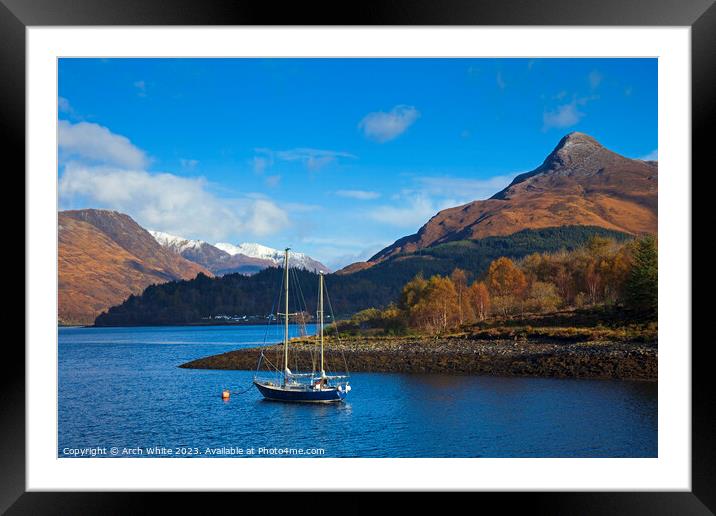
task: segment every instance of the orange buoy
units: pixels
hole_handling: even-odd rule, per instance
[[[222,399],[224,399],[225,400],[230,398],[230,391],[228,390],[224,390],[222,393]]]

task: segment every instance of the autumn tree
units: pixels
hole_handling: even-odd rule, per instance
[[[501,312],[505,315],[517,308],[524,294],[527,285],[527,281],[523,272],[515,265],[513,261],[506,257],[500,257],[492,262],[489,267],[487,277],[487,285],[489,290],[493,297],[493,305]]]
[[[451,274],[450,277],[456,292],[457,300],[459,324],[462,325],[468,320],[469,322],[470,308],[468,302],[467,290],[468,288],[468,281],[466,272],[456,267]]]
[[[402,310],[409,311],[411,307],[416,305],[424,295],[425,290],[427,287],[427,282],[423,277],[422,273],[418,273],[413,279],[406,283],[402,290],[399,306]]]
[[[418,275],[405,286],[401,297],[400,308],[411,326],[432,333],[440,333],[459,325],[459,314],[458,297],[455,285],[450,278],[438,275],[432,276],[429,280],[425,280],[422,275]]]
[[[489,314],[491,305],[489,293],[486,285],[482,282],[473,282],[467,292],[467,297],[472,313],[477,321],[484,321]]]
[[[421,300],[413,308],[414,319],[419,327],[432,333],[441,333],[457,325],[459,321],[456,290],[450,278],[435,275],[429,279]]]
[[[487,280],[489,290],[494,294],[500,296],[507,296],[511,295],[520,296],[522,295],[526,286],[526,279],[524,273],[515,265],[513,261],[506,257],[501,257],[491,263],[488,270]]]
[[[528,311],[533,312],[551,312],[556,310],[561,305],[562,301],[557,291],[557,287],[553,283],[538,281],[534,281],[530,286],[525,304]]]

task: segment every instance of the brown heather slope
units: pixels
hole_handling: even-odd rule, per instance
[[[127,215],[111,211],[90,209],[58,212],[58,319],[61,324],[92,324],[97,316],[109,307],[120,303],[131,294],[140,294],[148,285],[180,279],[192,279],[200,272],[212,276],[206,269],[179,256],[164,248],[145,230]]]
[[[626,158],[607,149],[587,134],[574,132],[565,136],[540,167],[530,172],[517,176],[509,186],[489,199],[477,201],[441,211],[431,218],[417,233],[400,239],[374,256],[368,261],[350,265],[340,272],[347,273],[359,271],[399,254],[411,253],[427,247],[451,241],[508,235],[524,229],[537,229],[570,225],[597,226],[632,234],[657,233],[657,195],[658,163]]]

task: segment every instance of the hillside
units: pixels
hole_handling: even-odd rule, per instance
[[[415,234],[401,238],[365,262],[358,262],[343,269],[342,273],[355,273],[397,256],[409,254],[448,242],[480,239],[493,236],[505,236],[524,229],[536,229],[571,225],[594,226],[634,235],[647,233],[655,234],[657,230],[657,196],[658,166],[656,162],[630,159],[608,150],[587,134],[574,132],[565,136],[539,167],[530,172],[517,176],[509,186],[488,199],[475,201],[437,213]]]
[[[480,277],[486,270],[492,260],[502,256],[521,258],[533,252],[547,252],[575,248],[584,244],[593,236],[598,235],[624,241],[629,235],[599,228],[574,226],[537,230],[525,230],[506,237],[490,237],[476,241],[452,242],[427,249],[418,254],[397,257],[355,274],[329,274],[326,279],[331,305],[337,317],[345,317],[368,307],[384,307],[397,299],[405,283],[420,272],[427,277],[434,274],[449,274],[456,267],[464,268],[473,277]],[[213,279],[200,276],[192,281],[174,282],[150,287],[141,296],[134,296],[98,317],[95,324],[101,326],[145,325],[207,323],[204,318],[221,314],[234,315],[265,315],[270,313],[281,284],[281,269],[269,268],[249,277],[236,273]],[[309,312],[314,313],[318,279],[317,274],[304,270],[295,270]]]
[[[91,324],[97,315],[111,306],[118,304],[132,294],[140,294],[148,285],[182,279],[194,278],[199,272],[210,274],[206,269],[171,252],[159,245],[151,235],[127,215],[111,211],[90,209],[58,212],[58,319],[61,324]]]

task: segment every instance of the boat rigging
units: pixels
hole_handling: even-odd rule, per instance
[[[314,361],[311,372],[293,372],[289,367],[289,320],[291,316],[297,316],[302,312],[291,313],[289,309],[289,249],[286,248],[284,258],[283,285],[283,297],[284,305],[283,312],[277,312],[277,317],[283,317],[284,328],[283,337],[283,354],[281,368],[269,362],[262,349],[253,383],[266,399],[279,401],[324,403],[339,402],[343,401],[351,389],[347,372],[343,375],[326,375],[324,329],[324,294],[326,290],[323,272],[319,272],[318,302],[316,314],[318,321],[318,342],[320,346],[320,369],[316,370]],[[262,363],[271,367],[273,375],[271,378],[260,378],[259,373]],[[336,319],[331,314],[333,322]]]

